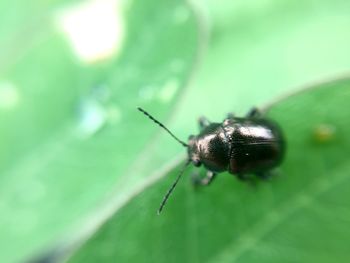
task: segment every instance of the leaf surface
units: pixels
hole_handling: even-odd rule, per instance
[[[145,120],[135,108],[143,105],[164,118],[168,116],[179,92],[187,83],[197,56],[197,27],[194,12],[184,1],[146,1],[53,1],[45,3],[37,1],[22,5],[22,0],[0,3],[0,57],[0,121],[1,125],[0,136],[0,232],[1,262],[23,261],[47,250],[59,242],[78,240],[97,225],[89,223],[92,217],[102,217],[110,210],[106,205],[113,194],[115,206],[121,203],[148,177],[144,172],[130,178],[129,171],[148,146],[150,137],[157,131],[151,124],[140,129],[138,120]]]
[[[348,155],[350,148],[350,141],[347,135],[350,125],[348,102],[350,98],[350,78],[326,83],[283,99],[269,109],[268,116],[279,123],[285,132],[288,145],[287,157],[275,176],[268,181],[260,181],[255,187],[237,180],[227,173],[220,174],[214,183],[208,187],[195,190],[189,182],[189,177],[178,185],[171,199],[161,215],[157,216],[155,212],[164,193],[174,179],[180,168],[174,169],[163,179],[141,193],[107,222],[73,257],[70,262],[114,262],[293,262],[330,262],[336,259],[337,262],[346,262],[350,256],[347,244],[350,240],[347,226],[350,222],[349,193],[350,181]],[[196,169],[192,169],[187,172],[188,177]]]

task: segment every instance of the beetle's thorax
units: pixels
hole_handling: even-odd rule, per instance
[[[190,135],[188,145],[188,154],[190,159],[195,166],[199,166],[202,164],[209,170],[215,172],[219,172],[226,171],[229,163],[230,144],[222,125],[223,124],[217,123],[212,123],[206,127],[196,136]]]

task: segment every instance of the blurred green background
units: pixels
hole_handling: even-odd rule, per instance
[[[349,128],[350,70],[350,2],[345,0],[280,0],[219,1],[209,0],[153,0],[131,1],[103,0],[73,1],[13,0],[0,3],[0,262],[232,262],[349,262],[350,256],[347,245],[350,241],[349,177],[350,167],[347,160],[350,152]],[[263,107],[271,104],[268,114],[282,125],[288,140],[288,155],[279,172],[280,176],[253,188],[224,173],[210,188],[194,190],[188,176],[184,176],[161,217],[155,213],[165,192],[174,179],[185,156],[184,149],[135,109],[141,105],[183,139],[198,132],[196,119],[203,114],[213,121],[221,121],[228,111],[242,116],[253,106]],[[185,175],[194,171],[191,167]]]

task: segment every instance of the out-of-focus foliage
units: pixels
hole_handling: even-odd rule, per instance
[[[54,2],[31,1],[26,4],[21,1],[3,1],[0,5],[0,70],[0,215],[0,262],[21,261],[50,249],[59,242],[73,241],[96,226],[88,221],[109,211],[105,205],[113,195],[114,205],[120,205],[147,177],[147,173],[129,174],[136,162],[147,153],[148,141],[154,130],[153,125],[140,125],[136,106],[143,105],[164,118],[174,103],[179,92],[189,77],[197,52],[197,27],[193,12],[183,1],[172,0],[162,1],[108,1]]]
[[[349,220],[346,201],[346,154],[350,146],[344,134],[349,126],[346,103],[348,80],[322,85],[317,89],[282,101],[274,106],[270,113],[287,131],[289,150],[287,159],[281,170],[281,176],[255,189],[237,182],[224,173],[210,188],[195,192],[186,180],[180,184],[162,217],[154,216],[157,205],[179,168],[173,164],[183,149],[159,128],[135,110],[140,105],[166,123],[181,139],[197,132],[196,120],[201,114],[219,122],[229,110],[242,115],[252,106],[260,106],[296,88],[316,80],[325,79],[350,70],[350,2],[343,0],[298,1],[284,0],[223,1],[199,0],[190,4],[180,0],[118,1],[114,0],[76,1],[33,1],[26,3],[19,1],[3,1],[0,5],[0,230],[0,262],[21,261],[43,255],[50,256],[52,251],[67,252],[75,242],[87,239],[110,215],[115,214],[78,253],[72,260],[100,260],[124,262],[132,258],[142,261],[232,262],[236,259],[244,262],[263,261],[326,261],[336,255],[345,262],[348,257],[342,244],[347,244],[346,225]],[[198,64],[198,57],[204,45],[208,48]],[[169,174],[169,178],[161,180],[151,187],[147,187],[159,178]],[[322,244],[325,236],[333,238]],[[320,241],[313,244],[313,236]]]

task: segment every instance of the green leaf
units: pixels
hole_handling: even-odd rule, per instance
[[[227,173],[221,174],[210,187],[194,190],[188,179],[180,182],[163,213],[157,217],[156,212],[160,201],[178,172],[179,167],[173,170],[163,179],[143,191],[108,221],[73,257],[70,262],[259,262],[346,262],[350,256],[348,248],[350,234],[347,227],[350,221],[350,210],[348,204],[350,183],[348,154],[350,150],[350,142],[348,134],[350,127],[350,118],[347,110],[350,97],[350,77],[319,85],[288,97],[273,105],[268,114],[280,124],[286,135],[288,146],[286,157],[276,176],[267,181],[261,181],[255,186],[240,182]],[[187,175],[195,170],[188,170]]]
[[[64,241],[69,243],[78,240],[97,225],[90,222],[98,214],[101,218],[110,210],[108,202],[113,195],[115,206],[121,205],[147,177],[146,172],[130,177],[129,172],[137,161],[144,156],[152,134],[160,131],[148,123],[140,129],[139,120],[146,121],[136,109],[137,105],[145,107],[164,119],[173,107],[178,93],[187,83],[197,56],[197,23],[193,10],[182,0],[155,1],[157,0],[140,1],[38,1],[32,1],[26,4],[19,1],[1,2],[0,7],[0,122],[0,215],[0,262],[25,261]]]
[[[300,2],[284,0],[221,1],[219,6],[216,0],[202,0],[196,6],[202,16],[199,21],[200,29],[208,23],[210,27],[210,41],[204,58],[192,85],[181,94],[181,99],[174,109],[173,117],[166,124],[179,138],[186,139],[191,134],[197,134],[197,124],[195,120],[200,116],[205,116],[214,121],[220,121],[227,112],[233,112],[238,116],[246,113],[251,107],[263,105],[270,101],[299,87],[334,77],[349,71],[350,67],[350,61],[348,57],[350,42],[349,28],[350,24],[350,2],[342,0],[331,1],[327,0],[314,1],[308,0]],[[130,177],[140,173],[151,174],[152,180],[158,178],[164,167],[169,166],[170,161],[182,151],[163,131],[152,147],[148,148],[143,160],[137,163],[130,173]],[[140,125],[152,125],[140,120]],[[149,111],[157,116],[156,112]]]
[[[134,110],[136,106],[144,107],[162,121],[182,139],[197,132],[195,119],[202,114],[219,121],[227,111],[233,111],[240,115],[253,105],[257,106],[304,83],[349,70],[348,48],[350,44],[349,25],[349,1],[309,0],[301,2],[285,0],[222,1],[202,0],[197,6],[208,11],[207,18],[200,12],[199,22],[195,21],[193,13],[181,0],[115,1],[122,4],[116,8],[101,9],[98,5],[83,14],[83,21],[70,20],[68,30],[63,22],[69,13],[92,3],[113,1],[44,1],[34,0],[27,3],[19,0],[0,3],[0,202],[0,246],[2,250],[0,262],[23,260],[56,246],[66,248],[90,234],[137,193],[164,175],[167,168],[175,166],[172,162],[182,149],[160,130]],[[211,24],[210,44],[204,64],[189,89],[182,89],[193,75],[193,64],[197,50],[197,35],[203,43],[206,24]],[[101,26],[100,22],[114,25],[120,32],[114,53],[88,56],[90,44],[96,40],[102,47],[112,39],[103,34],[108,26]],[[74,36],[82,35],[87,50],[81,54],[73,44]],[[318,136],[327,138],[330,127],[321,125]],[[154,209],[168,186],[164,186],[161,192],[155,191]],[[74,25],[85,25],[85,33],[73,31]],[[117,17],[109,21],[112,10],[118,10]],[[101,13],[103,18],[91,15],[91,10]],[[191,249],[189,258],[196,255]],[[198,22],[200,35],[196,27]]]
[[[178,113],[178,120],[174,125],[184,136],[188,136],[189,131],[196,132],[195,120],[199,115],[204,115],[214,120],[222,119],[223,113],[233,111],[239,115],[244,114],[253,106],[258,106],[274,98],[303,85],[330,78],[349,70],[350,64],[348,48],[350,44],[350,36],[348,28],[350,27],[350,2],[342,0],[331,1],[327,0],[314,1],[310,0],[298,1],[280,0],[220,1],[219,5],[216,0],[203,0],[211,27],[210,42],[205,60],[199,71],[196,81],[181,102]]]

